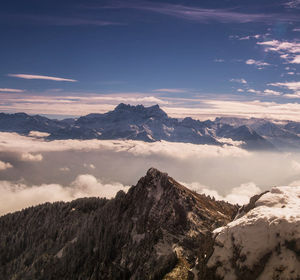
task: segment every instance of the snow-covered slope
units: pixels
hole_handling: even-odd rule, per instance
[[[259,196],[254,197],[249,204],[241,209],[235,220],[224,227],[218,228],[213,232],[216,236],[214,248],[214,251],[208,262],[208,266],[213,269],[220,278],[225,280],[244,279],[256,279],[260,280],[269,279],[300,279],[300,187],[273,187],[271,191]]]

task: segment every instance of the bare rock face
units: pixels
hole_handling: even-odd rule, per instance
[[[205,196],[193,192],[178,183],[166,174],[151,168],[142,179],[126,193],[120,191],[113,200],[93,198],[76,200],[69,203],[49,203],[4,216],[0,218],[0,271],[1,279],[142,279],[214,279],[211,271],[207,269],[206,263],[213,252],[213,244],[212,231],[230,222],[237,212],[237,207],[225,202],[216,201]]]

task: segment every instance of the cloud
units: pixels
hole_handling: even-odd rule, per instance
[[[223,200],[233,204],[236,204],[243,205],[248,203],[251,197],[262,192],[262,191],[256,184],[252,182],[243,184],[238,187],[235,187],[230,190],[230,192],[224,195],[219,194],[218,191],[214,190],[209,187],[200,184],[196,182],[192,182],[194,183],[184,183],[182,184],[186,186],[192,190],[198,193],[201,193],[213,197],[217,200]]]
[[[295,55],[290,62],[290,63],[299,64],[300,64],[300,54],[296,55]]]
[[[296,92],[292,94],[287,94],[283,95],[284,98],[295,99],[300,98],[300,92]]]
[[[77,82],[77,80],[71,79],[62,78],[58,77],[47,76],[39,75],[21,74],[8,74],[9,77],[14,77],[24,79],[34,79],[43,80],[60,81],[73,82]]]
[[[245,63],[249,65],[254,65],[259,67],[268,66],[271,64],[265,62],[259,61],[252,59],[248,59]]]
[[[269,85],[277,87],[281,87],[289,89],[295,91],[299,91],[300,89],[300,82],[278,82],[276,83],[271,83],[267,85]]]
[[[264,190],[268,189],[273,185],[283,185],[300,179],[299,167],[300,155],[297,151],[291,153],[249,152],[237,147],[227,146],[221,147],[205,145],[196,145],[185,143],[173,143],[165,142],[145,143],[141,141],[102,140],[88,140],[84,141],[74,140],[46,141],[13,133],[0,133],[0,156],[3,161],[10,162],[14,166],[14,170],[8,169],[1,173],[0,190],[0,212],[4,213],[48,201],[69,200],[86,196],[104,196],[111,197],[119,190],[136,183],[140,177],[144,176],[147,170],[153,166],[167,173],[175,179],[185,183],[189,187],[194,183],[206,188],[205,193],[214,195],[218,199],[224,199],[242,204],[259,189]],[[46,160],[34,164],[21,160],[21,153],[41,154]],[[92,168],[84,169],[84,162],[88,166],[92,164],[97,167],[97,171]],[[240,103],[240,111],[245,110]],[[294,110],[298,115],[300,110]],[[271,103],[265,106],[270,108]],[[85,173],[97,173],[92,175]]]
[[[59,184],[46,184],[29,186],[22,183],[16,183],[5,181],[0,181],[0,215],[19,210],[34,205],[36,205],[47,202],[64,201],[69,201],[83,197],[103,197],[110,198],[114,197],[119,190],[127,191],[129,187],[119,183],[103,183],[98,179],[93,176],[88,174],[80,175],[68,186],[64,186]]]
[[[253,89],[249,89],[246,91],[250,93],[261,94],[261,91]]]
[[[49,136],[50,134],[45,132],[35,131],[30,131],[30,133],[28,135],[32,137],[39,138],[43,138]]]
[[[165,3],[140,1],[136,2],[128,1],[124,2],[116,1],[111,4],[106,6],[92,6],[89,8],[104,9],[133,9],[150,12],[161,14],[174,17],[197,22],[206,23],[214,21],[225,23],[241,23],[260,22],[287,21],[299,21],[299,18],[295,15],[290,14],[286,15],[282,14],[276,14],[250,13],[246,13],[235,11],[232,9],[209,9],[197,7],[180,5],[176,4],[171,4]]]
[[[86,168],[95,169],[96,168],[94,164],[90,164],[84,163],[84,167]]]
[[[295,8],[299,8],[300,6],[300,0],[293,0],[289,1],[283,4],[288,8],[295,9]]]
[[[256,40],[263,37],[267,35],[268,34],[260,35],[261,34],[258,34],[254,35],[243,36],[235,35],[230,35],[229,38],[232,39],[236,39],[241,41],[253,39],[257,39]]]
[[[243,84],[247,84],[247,81],[245,79],[241,78],[242,79],[231,79],[230,82],[234,82]]]
[[[69,172],[70,170],[70,168],[68,167],[61,167],[59,170],[63,172]]]
[[[281,58],[285,60],[287,63],[298,64],[300,63],[300,43],[296,41],[292,42],[285,41],[271,40],[272,41],[258,42],[257,43],[257,44],[263,46],[266,52],[275,52],[279,54]]]
[[[82,10],[80,17],[70,17],[66,15],[62,17],[58,16],[47,15],[37,14],[2,14],[1,17],[2,20],[6,20],[10,22],[20,22],[23,24],[37,24],[42,25],[40,24],[51,26],[98,26],[100,27],[120,25],[124,25],[124,23],[110,21],[91,18],[91,15],[86,16],[82,15]]]
[[[214,59],[214,62],[221,63],[226,61],[223,59]]]
[[[281,120],[285,120],[300,121],[300,117],[299,112],[300,108],[300,104],[296,103],[281,103],[266,101],[255,100],[253,101],[225,100],[202,100],[201,105],[200,103],[197,108],[167,107],[163,109],[170,115],[174,117],[182,118],[188,116],[198,119],[204,120],[210,118],[222,116],[229,116],[251,118],[249,117],[263,118],[267,118]]]
[[[163,88],[159,89],[152,90],[155,92],[159,92],[174,93],[183,93],[187,91],[183,89],[175,89],[169,88],[171,89],[167,88]]]
[[[50,95],[43,95],[43,96],[36,94],[25,95],[17,94],[9,94],[0,93],[0,99],[2,99],[0,106],[0,111],[17,112],[25,112],[29,114],[40,114],[74,116],[79,116],[97,112],[98,113],[104,113],[115,108],[119,103],[123,103],[135,105],[142,104],[146,106],[159,104],[162,105],[167,105],[171,102],[162,97],[158,97],[144,93],[132,93],[106,94],[98,93],[100,94],[83,93],[79,96],[75,94],[65,95],[59,95],[55,92],[50,92]]]
[[[209,145],[199,145],[187,143],[179,143],[163,141],[159,141],[151,143],[146,143],[141,141],[127,140],[65,140],[45,141],[42,139],[37,139],[12,133],[0,132],[0,152],[5,152],[9,151],[20,152],[22,160],[33,161],[41,161],[44,157],[40,154],[32,154],[34,153],[49,152],[74,151],[79,150],[90,151],[101,150],[105,151],[127,152],[137,156],[141,155],[145,156],[154,154],[185,159],[193,155],[196,158],[215,157],[240,156],[244,156],[248,154],[248,152],[237,147],[228,146],[224,147]],[[92,164],[83,163],[85,167],[95,168],[96,167]],[[178,150],[182,151],[182,153],[178,154]]]
[[[0,88],[0,92],[6,92],[21,93],[26,91],[24,90],[18,89],[4,88]]]
[[[294,28],[293,31],[296,32],[300,32],[300,28]]]
[[[262,96],[280,96],[281,94],[280,92],[268,89],[267,89],[263,91],[252,89],[248,89],[247,92],[256,94]]]
[[[276,96],[282,95],[281,94],[281,92],[276,91],[268,89],[264,90],[263,94],[265,95]]]
[[[238,91],[236,92],[244,92],[244,90],[240,88],[236,90]]]
[[[41,161],[43,160],[43,156],[40,154],[34,154],[36,155],[29,153],[22,153],[21,156],[21,160],[24,161],[30,161],[28,162],[32,161],[31,162]]]
[[[5,162],[4,162],[0,160],[0,172],[2,170],[6,170],[6,169],[14,167],[9,163]]]

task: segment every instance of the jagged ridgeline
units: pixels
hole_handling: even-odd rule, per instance
[[[206,263],[213,250],[213,241],[212,234],[213,230],[230,222],[237,212],[237,207],[225,202],[217,201],[204,195],[196,194],[178,183],[166,174],[151,168],[143,178],[125,194],[121,190],[113,200],[94,198],[83,198],[68,203],[58,202],[52,204],[48,203],[3,216],[0,220],[0,270],[1,280],[12,279],[113,279],[215,279],[206,267]]]
[[[300,122],[285,121],[279,122],[271,120],[252,118],[248,119],[238,118],[217,118],[213,121],[209,120],[201,121],[187,117],[181,120],[170,117],[157,105],[146,107],[142,105],[133,106],[120,103],[114,110],[103,114],[94,113],[75,119],[55,120],[46,118],[38,115],[32,116],[22,113],[10,114],[0,113],[0,132],[15,132],[26,135],[30,134],[31,130],[46,133],[45,139],[50,140],[73,139],[78,139],[85,140],[89,139],[110,140],[116,139],[131,140],[137,140],[147,142],[163,141],[202,144],[221,146],[225,144],[228,145],[235,145],[248,150],[258,150],[275,151],[279,149],[291,150],[300,148]]]

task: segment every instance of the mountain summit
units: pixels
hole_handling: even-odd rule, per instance
[[[193,192],[181,185],[166,174],[152,167],[142,179],[125,194],[121,190],[113,200],[94,198],[79,199],[68,203],[49,203],[4,216],[0,218],[0,271],[1,279],[150,279],[161,279],[168,274],[167,279],[196,279],[198,274],[206,274],[205,263],[211,253],[213,241],[211,232],[218,227],[228,223],[237,211],[237,207],[224,202],[219,202],[205,196]]]

